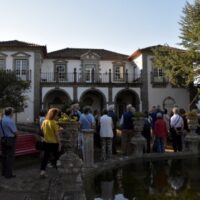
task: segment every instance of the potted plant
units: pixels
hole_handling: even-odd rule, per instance
[[[65,114],[67,113],[62,113],[60,118],[58,120],[58,125],[63,128],[62,134],[61,136],[61,140],[63,144],[64,148],[66,151],[70,151],[77,152],[78,146],[77,147],[78,141],[78,136],[80,125],[78,121],[77,117],[71,115]]]
[[[197,112],[194,108],[192,111],[186,112],[186,116],[188,119],[192,119],[197,118]]]
[[[186,112],[187,122],[188,120],[188,126],[191,132],[195,132],[197,127],[198,121],[197,111],[196,110],[192,110],[188,112]]]

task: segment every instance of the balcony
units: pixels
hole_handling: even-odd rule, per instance
[[[151,84],[154,86],[158,86],[156,87],[162,86],[166,86],[168,83],[168,81],[165,77],[164,73],[163,73],[160,75],[156,74],[152,72],[151,73]]]
[[[80,84],[100,84],[98,83],[105,84],[111,84],[109,83],[116,84],[126,83],[128,84],[141,83],[141,74],[129,74],[127,70],[126,73],[117,74],[111,73],[111,71],[110,69],[108,73],[95,73],[93,69],[91,72],[92,73],[77,73],[75,69],[73,73],[67,73],[54,72],[56,73],[50,72],[41,73],[41,83],[45,84],[46,83],[68,83],[75,84],[73,83]]]
[[[5,70],[6,74],[12,73],[16,73],[15,74],[17,78],[17,79],[27,81],[31,81],[31,79],[32,71],[30,70],[13,70],[7,69]]]

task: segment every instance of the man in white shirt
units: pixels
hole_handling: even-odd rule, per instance
[[[101,154],[102,160],[110,159],[112,154],[112,148],[113,130],[113,125],[112,118],[108,116],[108,111],[104,109],[103,114],[100,119],[100,129],[101,147]]]
[[[172,137],[172,143],[174,151],[175,152],[180,151],[178,152],[182,151],[182,135],[184,127],[184,123],[182,118],[179,114],[179,110],[176,106],[172,111],[173,111],[173,115],[170,120],[170,124]]]

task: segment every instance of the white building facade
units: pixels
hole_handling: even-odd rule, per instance
[[[190,94],[188,89],[178,87],[174,86],[171,84],[169,82],[165,77],[164,70],[162,69],[156,68],[153,64],[153,58],[154,58],[152,50],[159,46],[151,46],[153,47],[149,47],[135,51],[129,58],[129,60],[134,61],[134,62],[138,68],[142,69],[142,73],[141,100],[143,101],[142,108],[144,110],[149,109],[153,106],[157,106],[158,104],[161,108],[165,108],[169,111],[171,110],[174,105],[175,105],[186,110],[187,112],[190,108]]]
[[[15,70],[17,75],[23,79],[31,82],[30,90],[27,91],[27,107],[23,112],[18,114],[17,118],[18,122],[33,122],[39,115],[41,109],[47,110],[51,107],[65,108],[75,102],[79,102],[81,107],[88,105],[94,110],[97,109],[101,111],[109,105],[114,104],[118,116],[120,117],[127,104],[131,104],[135,107],[137,111],[142,111],[149,110],[152,105],[159,105],[164,108],[170,108],[175,104],[187,110],[189,109],[189,92],[185,89],[172,87],[164,78],[163,74],[156,71],[152,64],[153,54],[148,48],[136,51],[130,56],[102,49],[84,49],[68,48],[48,53],[45,46],[32,44],[15,40],[15,41],[0,42],[0,68]]]

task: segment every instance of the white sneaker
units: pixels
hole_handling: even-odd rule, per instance
[[[49,168],[53,168],[53,165],[50,163],[48,163],[47,166]]]
[[[57,160],[57,164],[56,162],[57,167],[61,166],[61,161],[59,160]]]
[[[40,177],[41,179],[48,178],[48,176],[44,170],[43,169],[40,173]]]

